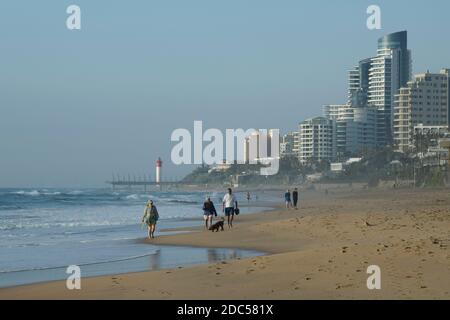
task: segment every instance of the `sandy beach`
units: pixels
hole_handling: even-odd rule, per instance
[[[158,237],[150,242],[160,245],[236,248],[258,250],[268,253],[261,257],[220,262],[213,264],[156,271],[105,276],[82,279],[82,290],[67,291],[64,281],[60,281],[0,289],[0,299],[238,299],[450,299],[450,200],[448,190],[387,190],[332,192],[328,193],[308,191],[300,195],[301,206],[299,210],[286,210],[281,207],[273,211],[239,216],[233,229],[213,234],[198,228],[189,233]],[[381,267],[382,290],[368,290],[366,283],[368,276],[366,270],[371,264]]]

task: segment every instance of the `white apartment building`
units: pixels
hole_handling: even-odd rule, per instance
[[[426,73],[416,75],[414,80],[409,82],[406,87],[400,89],[399,93],[395,95],[394,130],[394,144],[400,150],[405,152],[413,149],[414,145],[414,134],[420,132],[442,132],[444,127],[448,127],[449,123],[449,77],[450,73],[449,69],[443,69],[439,74]]]
[[[280,152],[281,156],[289,156],[291,155],[298,156],[298,137],[299,133],[297,132],[290,132],[282,137],[281,139],[280,146]]]
[[[383,146],[388,145],[390,139],[392,123],[392,113],[394,101],[394,94],[399,90],[398,72],[393,71],[398,69],[398,52],[390,49],[379,49],[376,57],[372,58],[372,64],[369,73],[369,83],[367,104],[377,110],[377,146]]]
[[[335,157],[335,128],[334,121],[323,117],[317,117],[308,119],[299,124],[299,141],[300,147],[299,154],[299,158],[302,163],[313,161],[323,161],[321,160],[333,161]]]
[[[335,132],[336,154],[337,158],[341,159],[353,156],[359,155],[365,151],[376,148],[376,120],[377,113],[375,109],[366,107],[354,107],[350,105],[326,105],[324,108],[324,114],[326,118],[335,121]]]

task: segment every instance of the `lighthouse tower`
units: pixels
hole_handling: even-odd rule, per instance
[[[160,183],[161,181],[161,174],[162,162],[161,158],[158,158],[157,162],[156,160],[156,183]]]

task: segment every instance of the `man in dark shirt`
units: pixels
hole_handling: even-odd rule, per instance
[[[298,209],[297,205],[298,201],[298,190],[299,189],[295,188],[292,194],[293,196],[293,205],[296,210]]]

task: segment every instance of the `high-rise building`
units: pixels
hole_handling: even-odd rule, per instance
[[[410,81],[412,72],[411,61],[411,53],[407,46],[407,31],[401,31],[384,36],[378,40],[378,48],[376,57],[371,59],[371,65],[369,71],[369,81],[367,102],[368,106],[376,108],[378,112],[377,121],[377,145],[382,146],[391,144],[392,134],[394,103],[394,99],[395,95],[400,88],[405,86]]]
[[[450,130],[450,69],[448,68],[446,68],[441,70],[441,73],[445,73],[447,76],[447,96],[447,100],[448,110],[447,112],[448,116],[448,120],[449,132]]]
[[[293,132],[293,140],[294,138],[293,147],[293,153],[298,157],[299,157],[300,151],[300,135],[299,131],[295,131],[297,132]]]
[[[246,164],[250,163],[257,162],[260,152],[260,145],[261,133],[258,131],[253,131],[249,136],[245,138],[244,145],[244,161]]]
[[[298,132],[290,132],[282,137],[281,139],[280,148],[280,152],[281,156],[298,156],[298,152],[295,148],[296,141],[297,143],[298,141]]]
[[[279,134],[274,135],[274,129],[267,130],[256,130],[252,132],[249,136],[245,138],[244,143],[244,163],[252,163],[260,161],[261,159],[265,159],[273,157],[278,157],[280,150],[272,150],[272,145],[279,148],[279,143],[272,144],[272,139],[276,136],[277,139],[279,139]]]
[[[354,107],[350,105],[326,105],[324,108],[324,114],[326,118],[335,121],[335,132],[336,154],[337,159],[341,160],[347,157],[354,156],[358,156],[362,153],[371,149],[375,149],[376,145],[376,111],[374,108],[360,107]]]
[[[324,160],[331,161],[335,160],[335,128],[334,121],[323,117],[317,117],[308,119],[299,124],[299,139],[300,145],[299,158],[302,163],[320,161]]]
[[[392,144],[394,102],[395,96],[400,88],[405,86],[411,78],[411,53],[408,47],[406,30],[381,37],[378,41],[377,56],[360,61],[348,74],[348,94],[347,105],[330,105],[324,107],[325,117],[335,123],[334,137],[336,145],[336,154],[339,159],[353,155],[358,156],[363,152],[370,149],[387,146]],[[300,138],[300,145],[304,142]]]
[[[401,88],[395,98],[394,129],[394,144],[399,150],[406,151],[411,150],[414,146],[414,134],[416,127],[426,128],[427,130],[440,132],[443,127],[448,127],[449,123],[449,69],[443,69],[439,74],[426,73],[416,75],[414,80],[407,83],[407,86]]]
[[[369,72],[371,65],[371,57],[360,61],[358,65],[349,71],[348,86],[348,99],[347,104],[357,107],[362,107],[366,106],[367,102],[367,98],[369,82]]]

